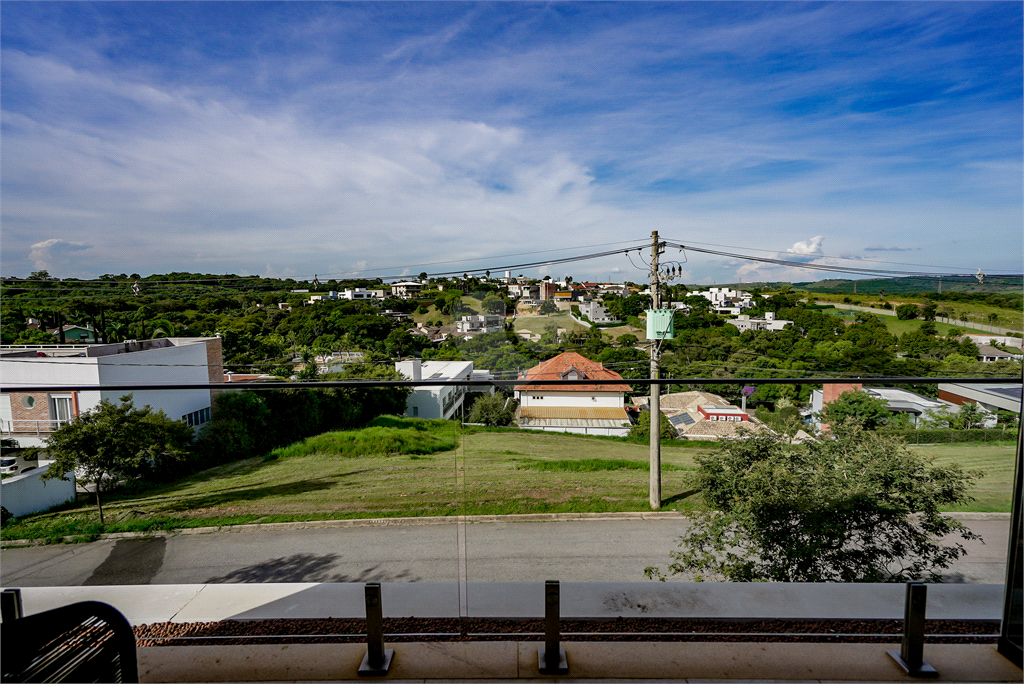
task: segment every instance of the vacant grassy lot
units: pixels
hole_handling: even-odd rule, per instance
[[[205,471],[175,483],[106,497],[107,527],[100,529],[92,496],[80,498],[77,506],[20,520],[3,528],[3,539],[72,536],[89,538],[102,531],[150,530],[217,525],[330,519],[552,512],[648,511],[648,445],[616,440],[514,430],[490,431],[472,429],[455,437],[456,424],[439,421],[411,421],[420,426],[415,430],[394,428],[403,421],[383,417],[383,424],[362,432],[330,433],[279,450],[268,458],[252,458]],[[937,457],[938,463],[958,463],[965,469],[986,472],[973,491],[976,501],[957,510],[1008,511],[1015,444],[997,445],[960,444],[912,447],[915,451]],[[663,508],[687,512],[703,505],[693,486],[695,455],[717,448],[708,442],[663,446]]]
[[[330,519],[547,512],[592,512],[648,510],[647,445],[559,434],[476,431],[460,435],[457,448],[451,449],[456,424],[439,421],[418,421],[443,426],[400,443],[377,430],[369,444],[376,453],[355,455],[345,432],[322,435],[276,451],[277,458],[251,458],[206,471],[175,483],[105,497],[106,531],[160,529],[214,525]],[[3,539],[45,536],[92,535],[100,531],[93,497],[80,496],[77,507],[26,518],[3,529]],[[666,509],[689,510],[698,504],[689,483],[695,453],[709,448],[688,446],[663,448],[663,493]],[[386,452],[380,444],[396,445],[407,453]]]
[[[971,493],[976,500],[964,506],[948,509],[955,511],[1004,512],[1010,511],[1013,472],[1016,447],[1015,443],[1006,442],[997,445],[969,443],[921,446],[911,446],[913,451],[935,457],[937,465],[959,464],[966,471],[981,471],[985,476],[976,482]]]

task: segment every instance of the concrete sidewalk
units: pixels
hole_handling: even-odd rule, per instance
[[[561,583],[561,616],[566,619],[632,617],[673,618],[754,618],[903,619],[905,588],[903,584],[647,583]],[[96,600],[115,606],[133,625],[163,622],[200,622],[289,618],[364,618],[364,583],[290,583],[286,584],[233,584],[28,587],[21,591],[26,616],[79,601]],[[384,617],[450,618],[462,616],[486,618],[542,618],[544,583],[386,583],[381,586]],[[1002,614],[1003,585],[992,584],[929,584],[927,618],[934,619],[999,620]]]

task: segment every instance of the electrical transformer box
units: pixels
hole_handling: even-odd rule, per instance
[[[653,340],[674,339],[674,315],[675,311],[671,309],[646,310],[647,330],[647,339]]]

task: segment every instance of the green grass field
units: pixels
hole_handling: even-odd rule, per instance
[[[553,314],[549,315],[526,316],[521,315],[516,318],[515,323],[515,330],[521,330],[526,329],[538,334],[543,334],[549,325],[554,324],[555,326],[569,330],[580,329],[584,328],[578,324],[567,314]]]
[[[890,333],[894,335],[899,336],[909,331],[919,329],[924,322],[920,320],[899,320],[898,318],[891,316],[878,315],[877,318],[881,319]],[[935,323],[938,334],[944,336],[951,330],[955,328],[966,333],[976,334],[985,334],[984,331],[971,329],[965,326],[954,326],[939,322]]]
[[[384,418],[379,426],[366,431],[321,435],[278,450],[267,458],[252,458],[204,471],[179,482],[109,495],[105,499],[107,527],[100,529],[93,497],[81,495],[76,506],[25,518],[3,527],[3,539],[46,538],[55,540],[67,534],[93,539],[98,532],[133,531],[250,523],[339,519],[556,512],[648,511],[648,446],[621,440],[513,430],[492,431],[472,429],[456,438],[454,422],[418,421],[419,429],[396,428],[397,419]],[[1008,511],[1015,446],[1008,443],[994,446],[967,444],[911,447],[916,451],[936,457],[939,463],[958,463],[966,470],[982,470],[987,474],[972,490],[977,501],[955,510]],[[663,509],[687,512],[703,506],[693,484],[696,454],[718,448],[712,443],[688,443],[663,445]]]
[[[1024,313],[1018,310],[992,306],[983,303],[971,302],[940,301],[936,303],[940,310],[947,306],[957,312],[965,311],[969,319],[959,327],[967,328],[973,323],[991,324],[1020,331],[1024,328]],[[845,297],[852,300],[848,303],[862,306],[879,303],[877,295],[845,295],[812,293],[813,299],[824,302],[842,303]],[[926,298],[909,295],[892,295],[886,299],[890,303],[908,303],[923,304],[927,302]],[[998,318],[993,324],[989,319],[989,314],[995,314]]]
[[[921,446],[911,446],[912,451],[934,457],[937,465],[957,464],[966,471],[980,471],[985,475],[975,482],[971,494],[975,500],[963,506],[947,509],[952,511],[1005,512],[1010,511],[1015,454],[1015,443],[1006,442],[996,445],[971,443]]]

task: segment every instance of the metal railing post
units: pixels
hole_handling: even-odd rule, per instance
[[[909,676],[921,678],[936,678],[939,674],[934,668],[923,660],[923,652],[925,632],[925,618],[927,599],[927,585],[921,582],[908,582],[906,586],[904,629],[901,650],[888,650],[888,655],[896,661]]]
[[[8,623],[23,617],[23,610],[21,598],[20,589],[15,588],[5,589],[0,594],[0,618],[4,623]]]
[[[380,583],[373,582],[365,584],[365,606],[367,641],[367,652],[358,670],[359,676],[383,676],[387,674],[394,655],[393,649],[384,649],[383,621]]]
[[[545,584],[545,646],[540,648],[538,652],[538,658],[539,670],[541,674],[568,674],[568,667],[565,649],[560,647],[560,586],[557,580],[547,580]]]

